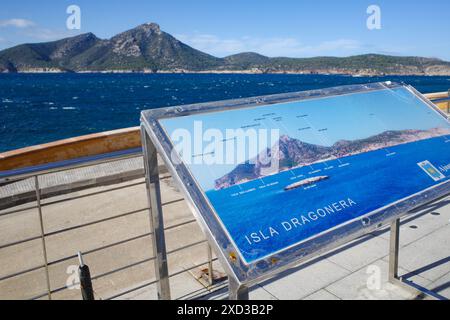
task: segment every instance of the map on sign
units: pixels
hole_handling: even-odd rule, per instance
[[[450,124],[446,118],[409,87],[397,85],[389,87],[379,85],[376,89],[351,91],[343,94],[277,102],[203,112],[199,109],[185,115],[164,117],[158,120],[162,130],[170,142],[172,155],[176,154],[180,163],[186,167],[222,229],[243,265],[257,265],[258,262],[299,246],[304,242],[385,208],[397,204],[411,196],[446,183],[450,176]]]

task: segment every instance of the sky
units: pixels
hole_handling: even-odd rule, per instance
[[[226,129],[237,129],[244,126],[259,130],[264,129],[269,132],[274,129],[278,129],[279,136],[285,135],[310,144],[330,146],[340,140],[355,140],[370,137],[391,130],[405,130],[409,129],[426,130],[433,128],[449,128],[448,122],[440,115],[426,106],[422,101],[405,88],[401,87],[396,89],[390,89],[332,97],[324,99],[316,99],[236,110],[165,119],[161,120],[164,128],[173,141],[176,148],[180,151],[185,147],[191,150],[184,150],[184,155],[188,160],[191,155],[208,154],[207,146],[223,139],[206,139],[201,135],[194,135],[194,121],[202,121],[202,134],[206,135],[208,129],[220,131],[224,139],[228,139]],[[202,163],[190,162],[189,167],[205,191],[213,188],[214,181],[234,169],[241,161],[230,164],[217,164],[206,166]],[[247,155],[245,160],[252,159],[269,146],[273,145],[277,141],[270,141],[270,133],[266,142],[257,141],[258,147],[253,149],[247,145],[242,153]],[[218,158],[230,152],[226,144],[219,143],[215,151]],[[180,128],[192,133],[189,137],[181,134]],[[259,127],[250,127],[256,123],[260,123]],[[280,117],[282,122],[273,121]],[[190,143],[185,144],[186,137]]]
[[[131,0],[127,1],[113,0],[52,0],[2,0],[0,8],[0,49],[23,43],[48,41],[91,31],[101,38],[107,38],[146,22],[157,22],[162,29],[195,48],[220,57],[241,52],[253,51],[269,56],[309,57],[314,56],[346,56],[367,53],[435,57],[450,61],[450,41],[446,40],[450,29],[450,0],[430,0],[426,1],[410,0],[349,0],[343,1],[327,0],[230,0],[224,1],[202,0]],[[81,9],[81,30],[67,30],[67,6],[75,4]],[[370,5],[377,5],[380,9],[380,29],[369,30],[367,26],[368,15],[367,10]]]

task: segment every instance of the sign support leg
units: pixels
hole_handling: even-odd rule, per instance
[[[249,300],[249,289],[245,286],[237,282],[232,276],[228,276],[229,286],[229,300]]]
[[[161,200],[158,165],[157,160],[157,152],[155,147],[144,127],[141,127],[141,136],[142,140],[144,161],[146,184],[146,188],[149,205],[150,221],[152,236],[153,253],[155,256],[154,265],[155,263],[155,274],[157,281],[157,291],[159,300],[170,300],[170,290],[168,266],[164,230],[163,216]]]
[[[399,250],[399,243],[400,223],[400,219],[396,219],[391,224],[390,233],[390,237],[389,260],[389,280],[392,284],[398,277],[398,272]]]
[[[438,300],[447,300],[446,298],[413,282],[398,275],[399,253],[400,219],[397,219],[392,222],[390,230],[390,239],[389,262],[389,282],[415,294],[417,298],[422,298],[427,297]]]

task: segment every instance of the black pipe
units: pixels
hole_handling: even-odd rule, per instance
[[[83,300],[95,300],[93,289],[90,272],[89,268],[87,265],[83,264],[84,265],[79,266],[79,273],[81,292]]]

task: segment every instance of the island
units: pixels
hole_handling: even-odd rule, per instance
[[[295,189],[305,186],[311,185],[315,183],[320,181],[329,179],[329,176],[315,176],[317,177],[312,177],[305,179],[302,180],[298,182],[291,184],[284,188],[285,191],[289,191]]]
[[[446,128],[432,128],[428,130],[417,130],[413,129],[399,130],[389,130],[373,136],[362,139],[352,140],[340,140],[330,146],[326,146],[307,143],[298,139],[283,134],[279,139],[272,147],[263,152],[255,158],[237,165],[233,170],[221,177],[215,180],[215,190],[224,189],[264,177],[265,168],[271,165],[260,162],[259,159],[265,159],[267,155],[276,155],[279,166],[278,171],[271,174],[272,175],[288,170],[303,167],[317,163],[377,150],[403,144],[450,134],[450,131]]]
[[[131,73],[135,72],[148,73],[227,73],[250,74],[338,74],[358,76],[403,75],[450,75],[450,62],[434,58],[398,56],[375,54],[367,54],[348,57],[313,57],[309,58],[269,57],[253,52],[245,52],[223,57],[217,57],[193,48],[160,29],[157,23],[147,23],[116,35],[109,39],[101,39],[92,33],[86,33],[52,42],[23,44],[0,51],[0,73],[45,73],[66,72],[89,73]]]

